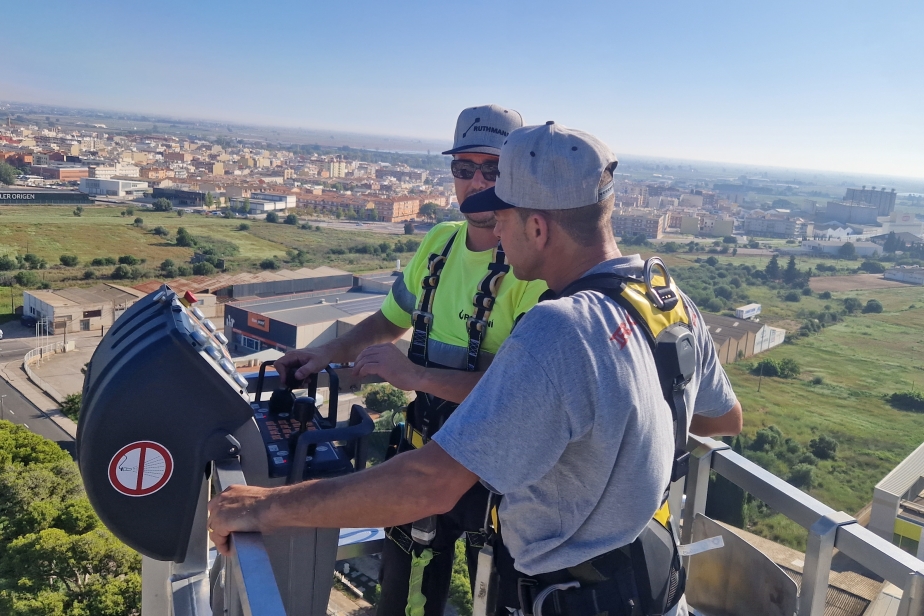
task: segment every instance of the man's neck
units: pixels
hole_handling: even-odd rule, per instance
[[[548,265],[548,271],[544,273],[543,277],[550,289],[556,293],[560,293],[569,285],[595,266],[606,261],[623,256],[614,241],[609,241],[595,246],[584,247],[571,244],[568,250],[560,252]]]
[[[483,228],[475,227],[469,223],[467,226],[466,239],[466,247],[473,252],[480,252],[492,249],[497,245],[498,240],[494,233],[493,228]]]

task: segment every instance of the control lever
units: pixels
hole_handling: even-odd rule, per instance
[[[316,445],[323,442],[348,441],[356,443],[353,449],[354,465],[354,470],[360,470],[365,468],[366,460],[365,438],[374,431],[374,423],[364,408],[358,405],[352,405],[348,426],[339,428],[306,431],[299,435],[292,456],[286,483],[289,485],[300,482],[304,479],[305,471],[308,464],[306,459],[309,454],[309,449],[313,450]]]

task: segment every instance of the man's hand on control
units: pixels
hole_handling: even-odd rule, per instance
[[[387,343],[369,346],[359,354],[356,359],[353,374],[359,377],[375,375],[380,377],[398,389],[408,391],[420,389],[420,382],[425,369],[415,364],[393,344]]]
[[[331,363],[331,354],[322,347],[290,351],[276,361],[274,365],[284,385],[297,386],[298,382],[302,381],[312,374],[318,373]],[[294,383],[288,382],[290,376],[294,377]]]
[[[226,556],[230,555],[230,541],[229,536],[231,532],[261,532],[269,530],[262,516],[268,505],[267,497],[270,491],[269,489],[252,486],[233,485],[209,501],[208,506],[209,515],[208,528],[210,538],[220,553]]]

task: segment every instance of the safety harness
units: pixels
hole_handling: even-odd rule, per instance
[[[511,270],[502,247],[499,243],[494,250],[487,274],[480,282],[473,299],[473,314],[465,322],[468,337],[466,371],[476,371],[482,346],[499,288],[505,275]],[[399,526],[387,529],[388,537],[411,556],[411,575],[406,616],[423,616],[426,600],[421,588],[424,570],[434,555],[430,545],[436,537],[437,516],[430,516],[412,524],[410,537]],[[427,367],[437,365],[430,361],[428,350],[430,334],[433,323],[433,308],[440,277],[458,233],[452,235],[440,253],[431,253],[428,259],[428,275],[421,281],[423,292],[417,309],[412,314],[413,333],[408,355],[413,363]],[[393,451],[398,452],[402,444],[409,449],[423,447],[458,405],[420,391],[413,407],[413,423],[410,411],[403,429],[403,443],[397,443]]]
[[[685,578],[667,504],[667,485],[661,506],[635,541],[585,562],[575,567],[536,576],[523,576],[516,572],[506,550],[497,550],[496,566],[502,580],[502,598],[510,605],[511,577],[515,575],[517,600],[526,616],[591,616],[602,612],[612,616],[659,616],[676,605],[684,591]],[[646,260],[641,278],[608,273],[592,274],[576,281],[564,289],[557,297],[573,295],[582,291],[596,291],[612,299],[627,312],[634,325],[641,328],[653,354],[664,399],[670,407],[674,423],[675,449],[671,478],[672,483],[687,474],[689,455],[685,450],[687,435],[687,408],[683,393],[695,373],[696,349],[690,316],[663,262],[656,257]],[[491,549],[499,531],[496,510],[497,503],[492,503],[485,523]],[[493,606],[486,602],[474,613],[493,614]],[[539,300],[555,297],[553,292]],[[483,589],[475,589],[476,606],[478,594]],[[488,578],[479,571],[479,580]],[[485,592],[490,600],[495,593]]]

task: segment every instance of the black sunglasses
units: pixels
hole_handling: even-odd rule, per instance
[[[489,182],[496,182],[498,175],[498,161],[487,161],[479,165],[471,161],[463,160],[453,160],[451,163],[451,172],[454,177],[460,179],[469,180],[473,178],[476,171],[480,169],[485,180]]]

